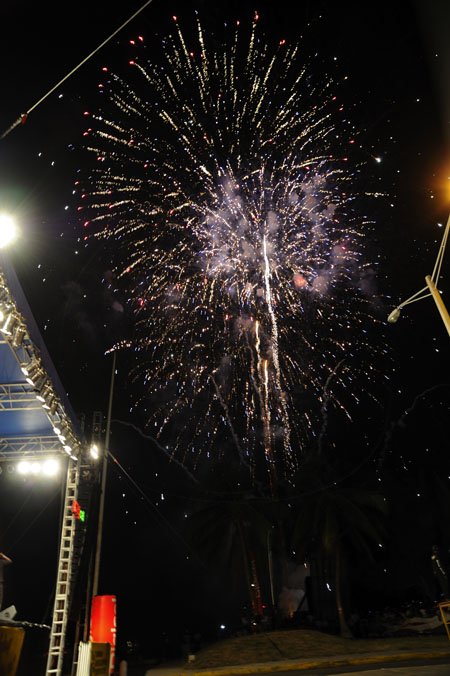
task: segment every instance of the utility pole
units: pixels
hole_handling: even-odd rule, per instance
[[[98,592],[98,585],[101,553],[104,513],[105,495],[108,457],[112,407],[113,396],[116,364],[116,353],[114,350],[111,376],[108,407],[104,447],[101,474],[101,483],[99,509],[95,555],[92,591],[92,597],[96,596]]]

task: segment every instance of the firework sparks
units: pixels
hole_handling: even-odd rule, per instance
[[[128,303],[135,313],[135,335],[125,346],[135,352],[134,380],[140,384],[136,404],[147,410],[149,425],[161,440],[170,440],[173,454],[194,468],[200,458],[228,452],[232,443],[241,461],[255,473],[263,464],[273,486],[279,477],[289,478],[299,465],[303,448],[315,435],[322,404],[323,389],[343,357],[350,360],[357,343],[364,349],[363,325],[369,322],[368,301],[358,286],[366,267],[359,247],[369,221],[353,212],[352,173],[344,151],[356,132],[343,115],[331,78],[317,84],[297,45],[289,46],[282,39],[274,51],[259,37],[256,15],[248,35],[241,26],[227,30],[220,46],[210,45],[199,21],[194,34],[186,38],[175,19],[175,29],[163,42],[159,63],[133,59],[129,80],[108,73],[100,88],[109,101],[86,134],[88,149],[94,153],[98,164],[89,177],[89,189],[84,191],[83,210],[87,235],[110,240],[116,255],[116,272],[129,289]],[[345,410],[340,395],[348,384],[349,369],[341,368],[326,391],[327,401]]]

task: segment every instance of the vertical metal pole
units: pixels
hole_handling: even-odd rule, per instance
[[[101,484],[99,510],[97,533],[92,591],[92,597],[96,596],[98,592],[98,586],[102,539],[103,524],[107,468],[111,419],[114,384],[116,361],[116,352],[113,352],[113,360],[110,387],[108,408],[104,450],[103,457],[101,475]]]

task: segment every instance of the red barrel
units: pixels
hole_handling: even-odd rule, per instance
[[[109,643],[111,646],[111,652],[110,673],[114,673],[115,659],[116,635],[116,596],[112,595],[103,595],[93,597],[91,612],[90,637],[90,642]]]

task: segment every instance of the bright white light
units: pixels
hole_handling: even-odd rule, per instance
[[[41,473],[42,468],[40,463],[36,461],[35,461],[31,463],[30,468],[30,473],[34,475],[37,475]]]
[[[221,630],[223,630],[227,627],[223,624],[221,624],[220,627]]]
[[[97,445],[96,444],[92,444],[90,447],[90,455],[93,459],[97,460],[99,457],[99,449]]]
[[[20,474],[24,475],[29,474],[30,470],[30,463],[26,461],[20,461],[17,466],[17,472]]]
[[[44,460],[42,467],[42,472],[47,476],[54,476],[59,472],[60,466],[58,461],[52,458],[51,458]]]
[[[4,322],[0,328],[0,332],[1,331],[7,335],[11,335],[12,331],[10,329],[10,324],[12,323],[13,317],[12,313],[11,312],[5,317],[4,313],[2,311],[0,321],[4,321]]]
[[[40,474],[47,476],[54,476],[59,472],[60,466],[59,462],[53,458],[48,458],[43,461],[36,461],[38,460],[30,461],[24,460],[19,462],[16,468],[18,473],[25,476],[28,475],[32,475],[36,476]]]
[[[71,446],[67,445],[64,445],[63,447],[65,452],[70,455],[72,451],[72,450]]]
[[[16,238],[17,234],[17,229],[15,224],[12,218],[6,214],[0,214],[0,249],[7,246]]]

